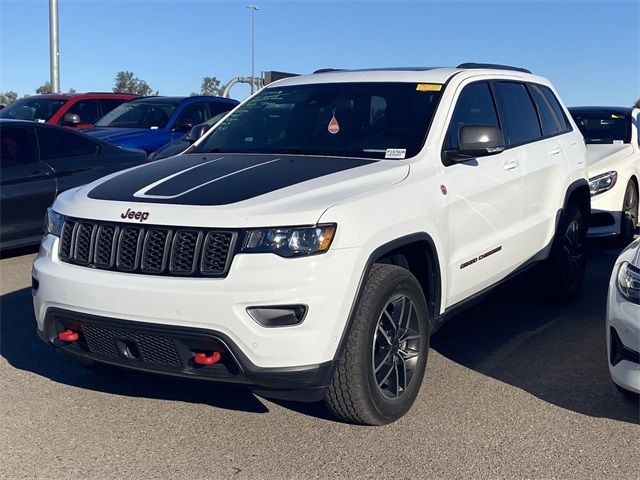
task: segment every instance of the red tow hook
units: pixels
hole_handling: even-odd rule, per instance
[[[218,362],[221,357],[221,352],[213,352],[212,354],[208,355],[204,353],[195,353],[194,358],[194,363],[200,365],[211,365]]]
[[[79,334],[70,329],[65,329],[65,330],[59,333],[58,332],[57,338],[62,341],[69,342],[73,342],[79,339]]]

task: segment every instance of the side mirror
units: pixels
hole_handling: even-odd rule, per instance
[[[69,126],[76,126],[80,124],[81,120],[79,115],[74,113],[66,113],[63,118],[62,125]]]
[[[471,157],[478,157],[492,155],[499,153],[505,150],[505,145],[503,135],[500,129],[496,127],[487,125],[464,125],[459,128],[458,135],[458,143],[459,147],[457,153],[460,155]]]
[[[204,135],[208,131],[211,126],[205,123],[193,126],[185,136],[184,139],[192,144]]]

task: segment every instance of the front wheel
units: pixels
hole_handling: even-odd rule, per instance
[[[379,425],[390,423],[402,417],[412,406],[418,394],[426,368],[429,343],[429,322],[427,306],[422,289],[416,278],[408,270],[393,265],[375,264],[367,279],[363,294],[357,307],[354,322],[346,340],[346,346],[341,355],[325,400],[329,409],[341,419],[358,424]]]
[[[622,208],[621,227],[619,239],[621,244],[626,245],[633,241],[638,223],[639,207],[638,187],[636,185],[633,181],[629,181],[626,189]]]

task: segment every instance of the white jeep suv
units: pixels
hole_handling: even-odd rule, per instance
[[[43,340],[83,363],[104,364],[183,377],[242,384],[267,397],[305,401],[324,400],[337,417],[360,424],[385,424],[407,413],[419,392],[426,366],[430,335],[448,318],[504,280],[539,262],[545,289],[557,299],[570,300],[581,288],[584,270],[583,246],[590,206],[583,139],[549,81],[523,69],[485,64],[464,64],[456,68],[420,68],[349,71],[326,70],[273,83],[242,103],[184,154],[121,172],[60,195],[48,212],[47,231],[33,266],[33,297],[38,331]]]

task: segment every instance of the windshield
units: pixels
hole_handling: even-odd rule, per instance
[[[0,118],[24,120],[47,122],[67,101],[66,99],[53,99],[31,98],[27,98],[18,100],[0,111]]]
[[[631,127],[630,116],[620,113],[615,113],[604,111],[591,111],[589,112],[572,112],[572,115],[587,144],[601,144],[624,143],[630,143],[631,139]]]
[[[169,103],[157,103],[143,102],[141,103],[132,102],[128,103],[124,103],[117,107],[99,120],[94,126],[99,127],[139,128],[143,129],[161,129],[165,127],[174,111],[176,106]]]
[[[442,85],[407,83],[334,83],[330,84],[314,84],[267,88],[231,113],[193,152],[199,153],[214,152],[231,152],[317,155],[399,159],[414,156],[421,148],[441,93]]]

